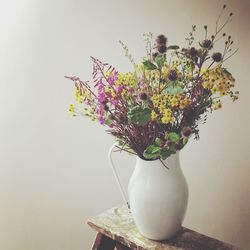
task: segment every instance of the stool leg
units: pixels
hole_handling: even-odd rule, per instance
[[[98,233],[96,237],[95,241],[92,247],[92,250],[111,250],[115,249],[115,244],[116,242],[112,239],[100,233]]]
[[[128,247],[121,244],[117,242],[116,245],[116,250],[130,250],[132,249]]]

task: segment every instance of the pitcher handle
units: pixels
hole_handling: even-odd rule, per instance
[[[117,146],[117,143],[115,143],[110,147],[108,155],[109,164],[112,170],[113,174],[115,178],[120,191],[123,199],[127,205],[130,210],[130,206],[127,198],[126,197],[125,192],[123,186],[122,186],[118,175],[112,158],[113,149]]]

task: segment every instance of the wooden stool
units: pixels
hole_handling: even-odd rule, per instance
[[[95,217],[88,220],[88,225],[98,232],[96,239],[92,248],[92,250],[111,250],[115,249],[120,250],[126,250],[130,249],[135,250],[217,250],[239,250],[239,248],[210,237],[203,235],[199,233],[183,227],[175,237],[167,241],[156,241],[150,240],[142,236],[138,231],[134,223],[129,210],[126,206],[119,206],[111,209]]]

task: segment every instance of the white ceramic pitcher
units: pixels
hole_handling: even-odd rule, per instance
[[[179,151],[165,160],[163,165],[160,160],[147,161],[137,157],[134,171],[130,179],[128,187],[129,204],[134,221],[141,234],[147,238],[155,240],[165,240],[171,238],[180,230],[187,206],[188,198],[188,185],[180,167],[179,158]],[[124,199],[126,201],[125,193],[122,187],[112,160],[111,153],[115,145],[113,145],[110,150],[109,155],[110,162],[116,178]],[[165,166],[169,168],[168,170]]]

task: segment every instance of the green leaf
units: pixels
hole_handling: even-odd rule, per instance
[[[155,61],[158,67],[161,68],[164,66],[165,61],[165,57],[162,55],[158,55],[155,59]]]
[[[163,92],[167,92],[169,94],[180,94],[184,92],[183,88],[181,88],[181,87],[177,85],[177,86],[170,85],[170,86],[166,88]]]
[[[107,118],[105,118],[105,125],[109,125],[108,126],[112,124],[113,122],[111,119]]]
[[[187,144],[188,140],[188,138],[186,137],[182,139],[183,143],[183,145]]]
[[[160,150],[160,155],[163,160],[164,160],[170,156],[172,154],[176,152],[171,149],[168,148],[164,148]]]
[[[155,159],[160,156],[160,150],[161,148],[157,146],[153,145],[148,146],[145,150],[144,149],[143,156],[147,159]]]
[[[144,61],[143,64],[147,70],[152,70],[157,69],[157,66],[148,60],[146,61]]]
[[[176,132],[172,132],[168,134],[169,141],[170,140],[174,142],[178,142],[180,138],[179,134],[175,133]]]
[[[155,144],[156,146],[160,146],[162,144],[162,140],[160,138],[156,138],[155,140]]]
[[[120,139],[116,139],[116,141],[120,147],[121,146],[124,147],[125,146],[125,142],[124,141]]]
[[[179,46],[175,45],[171,45],[166,48],[169,50],[176,50],[180,48]]]
[[[140,106],[136,106],[129,110],[128,114],[128,118],[130,122],[140,125],[144,125],[150,121],[151,119],[151,109],[147,108],[144,108]]]

